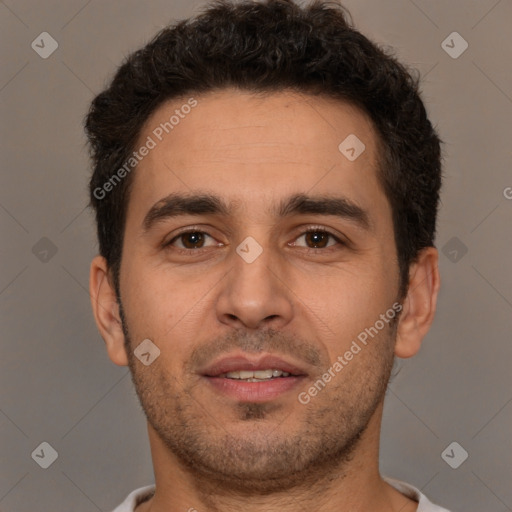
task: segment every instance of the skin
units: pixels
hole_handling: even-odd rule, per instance
[[[137,512],[212,511],[285,512],[294,510],[404,512],[415,511],[418,505],[383,481],[378,471],[379,439],[384,395],[394,355],[403,358],[415,355],[433,320],[439,287],[438,254],[435,248],[424,249],[410,269],[409,290],[398,322],[387,324],[306,406],[297,400],[298,392],[306,390],[350,347],[353,340],[399,300],[399,273],[390,206],[377,179],[377,136],[368,117],[355,107],[342,102],[285,91],[262,96],[229,89],[195,97],[199,104],[138,164],[128,206],[120,277],[121,313],[105,259],[98,255],[91,264],[90,287],[94,316],[112,362],[129,367],[146,415],[156,483],[155,496],[137,507]],[[279,353],[308,372],[300,387],[262,404],[240,402],[218,393],[198,373],[199,364],[225,353],[256,354],[263,352]],[[144,233],[143,220],[149,209],[169,193],[213,193],[234,206],[230,215],[187,215],[163,220]],[[345,197],[368,213],[369,230],[350,219],[318,214],[297,214],[281,219],[269,208],[294,193]],[[154,112],[140,133],[141,143],[187,99],[169,101]],[[367,148],[353,163],[342,155],[337,146],[350,134],[356,134]],[[133,350],[148,337],[160,350],[160,356],[147,367],[134,357]],[[235,250],[250,235],[264,250],[256,260],[248,264]],[[320,226],[340,239],[321,238],[318,246],[304,233]],[[189,227],[209,235],[195,245],[188,236],[175,239],[181,229]],[[177,249],[196,251],[194,256],[179,254]]]

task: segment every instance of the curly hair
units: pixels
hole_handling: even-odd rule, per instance
[[[95,211],[100,254],[105,257],[119,296],[119,273],[128,199],[132,175],[127,176],[104,197],[98,198],[96,192],[130,156],[146,119],[163,103],[175,98],[233,87],[253,93],[270,93],[284,89],[341,100],[357,106],[370,117],[378,135],[379,161],[378,178],[391,207],[398,259],[401,296],[406,294],[409,278],[409,265],[415,261],[421,249],[434,245],[441,176],[441,142],[428,117],[420,96],[418,75],[401,64],[388,50],[382,49],[355,29],[346,8],[336,3],[316,0],[306,6],[300,6],[292,0],[239,1],[217,0],[208,4],[203,12],[192,18],[179,21],[163,29],[146,45],[126,58],[105,90],[95,97],[84,121],[94,168],[89,187],[91,205]]]

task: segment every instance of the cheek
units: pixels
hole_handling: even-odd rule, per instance
[[[123,303],[132,335],[142,339],[147,338],[154,340],[162,350],[175,350],[182,346],[189,346],[191,341],[197,339],[198,331],[203,328],[205,319],[205,308],[212,309],[211,297],[207,292],[213,288],[218,279],[197,273],[193,277],[189,274],[185,276],[180,274],[179,269],[174,269],[152,266],[132,258],[126,261],[126,265],[123,269],[124,274]]]
[[[366,328],[374,325],[381,315],[389,309],[394,301],[393,288],[389,286],[389,279],[385,274],[380,263],[376,261],[373,265],[369,263],[364,266],[331,270],[328,274],[316,275],[315,278],[302,276],[302,281],[296,280],[296,287],[293,292],[296,294],[301,317],[314,328],[320,342],[324,343],[329,353],[340,352]]]
[[[121,274],[123,278],[121,289],[123,303],[129,327],[133,336],[155,338],[160,335],[163,329],[170,329],[174,318],[180,313],[172,305],[183,305],[183,300],[177,302],[175,296],[176,290],[170,287],[156,272],[141,264],[137,264],[136,258],[127,258],[123,263],[123,270]]]

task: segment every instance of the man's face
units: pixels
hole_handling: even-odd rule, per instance
[[[195,97],[198,103],[160,142],[153,131],[188,100],[169,102],[155,111],[141,132],[138,147],[151,136],[157,144],[136,168],[128,209],[120,275],[120,288],[131,371],[151,429],[180,461],[213,478],[258,486],[300,478],[312,467],[327,467],[349,455],[382,401],[392,362],[395,332],[392,322],[378,322],[398,299],[399,277],[390,206],[378,182],[376,135],[367,117],[354,107],[336,101],[284,92],[263,97],[228,90]],[[214,196],[228,208],[219,212],[204,201],[196,210],[165,208],[166,197],[172,194],[190,197],[202,195]],[[292,375],[261,382],[244,381],[224,376],[230,370],[287,370]],[[146,338],[159,348],[161,354],[147,367],[132,352]],[[339,209],[323,211],[313,202],[288,201],[299,194]],[[339,144],[353,134],[366,146],[357,158],[358,142],[353,139],[339,150]],[[331,368],[331,378],[317,385],[317,393],[308,391]],[[360,333],[372,328],[366,344],[357,341]],[[332,368],[340,355],[346,364]],[[343,357],[352,348],[353,358]]]

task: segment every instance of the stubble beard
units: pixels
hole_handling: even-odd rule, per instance
[[[299,405],[298,401],[293,403],[294,411],[288,411],[271,403],[238,403],[232,414],[237,428],[221,424],[206,403],[202,404],[194,392],[197,381],[182,386],[156,362],[146,368],[135,358],[126,320],[120,307],[126,342],[129,364],[133,382],[142,407],[150,425],[183,469],[191,473],[200,482],[204,492],[232,493],[243,495],[267,494],[316,485],[320,480],[327,482],[343,477],[374,414],[383,400],[393,364],[393,342],[396,334],[395,323],[391,323],[372,343],[380,345],[377,351],[375,346],[365,347],[367,359],[366,367],[357,371],[352,362],[307,405]],[[299,410],[299,426],[287,431],[280,425],[287,417]]]

